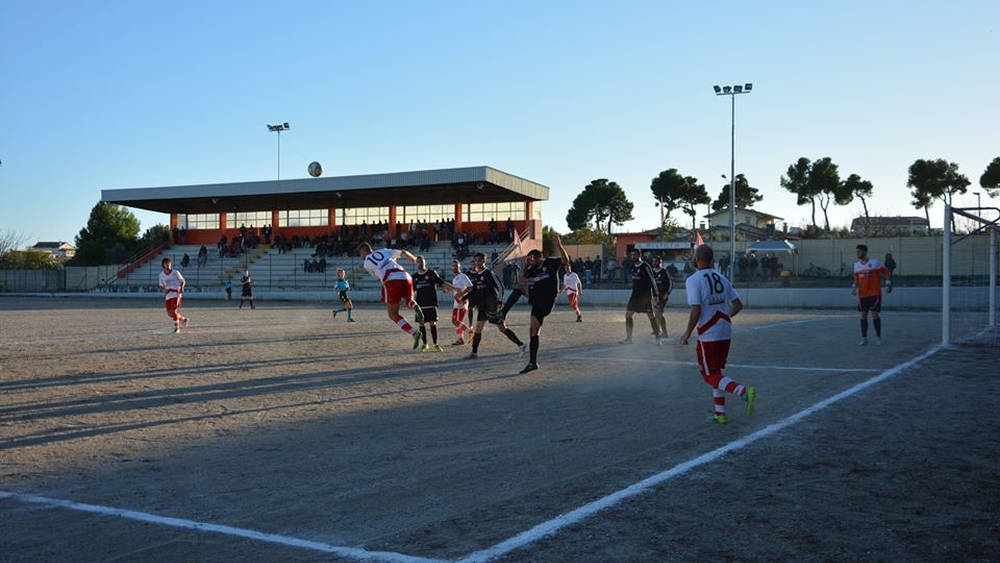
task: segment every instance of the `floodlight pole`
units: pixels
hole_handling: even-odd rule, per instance
[[[274,125],[268,124],[267,126],[269,131],[277,133],[277,179],[280,180],[280,133],[291,128],[288,122],[284,122]]]
[[[752,88],[752,84],[747,83],[745,88],[741,85],[731,87],[726,85],[722,90],[718,86],[714,86],[715,92],[717,96],[731,96],[731,173],[729,178],[730,182],[730,199],[729,203],[730,213],[729,228],[730,226],[729,276],[734,277],[736,260],[735,241],[736,236],[735,227],[735,112],[735,95],[740,94],[749,94]]]
[[[989,325],[991,330],[995,330],[997,323],[997,266],[998,240],[996,228],[990,228],[989,260]]]

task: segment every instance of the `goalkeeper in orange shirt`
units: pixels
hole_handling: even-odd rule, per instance
[[[858,295],[858,309],[861,314],[860,322],[862,339],[859,344],[863,346],[868,344],[868,314],[871,310],[876,336],[876,344],[881,346],[881,321],[880,317],[881,305],[881,279],[884,278],[887,293],[892,293],[891,272],[876,258],[867,258],[868,249],[866,245],[860,243],[856,248],[856,253],[858,260],[854,265],[852,293]]]

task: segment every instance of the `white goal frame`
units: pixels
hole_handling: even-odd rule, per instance
[[[989,270],[988,323],[987,328],[995,329],[997,325],[997,272],[998,232],[1000,232],[1000,208],[990,207],[962,208],[954,208],[946,203],[944,212],[942,262],[942,344],[948,347],[952,342],[950,326],[951,322],[951,269],[952,245],[963,238],[953,241],[952,224],[953,217],[957,215],[970,219],[981,225],[967,237],[982,230],[988,230],[990,235],[989,248]],[[991,221],[973,213],[985,211],[996,211],[999,217]]]

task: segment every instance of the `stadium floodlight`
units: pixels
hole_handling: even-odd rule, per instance
[[[721,87],[717,85],[716,84],[713,88],[716,94],[721,94]]]
[[[290,125],[287,121],[282,123],[272,125],[270,124],[267,125],[269,131],[277,133],[278,137],[277,142],[277,177],[280,181],[280,134],[282,131],[286,131],[290,129]]]
[[[721,93],[719,86],[713,86],[717,96],[723,96],[727,95],[731,97],[732,104],[731,115],[731,173],[729,177],[730,187],[730,199],[729,203],[730,213],[729,230],[730,228],[730,249],[729,270],[728,274],[731,278],[734,272],[733,265],[736,261],[735,256],[735,142],[735,95],[740,94],[748,94],[752,89],[752,83],[746,83],[742,86],[738,85],[734,86],[723,86]]]

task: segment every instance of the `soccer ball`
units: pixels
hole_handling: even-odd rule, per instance
[[[308,166],[308,173],[313,177],[320,177],[323,171],[321,164],[319,162],[313,161]]]

